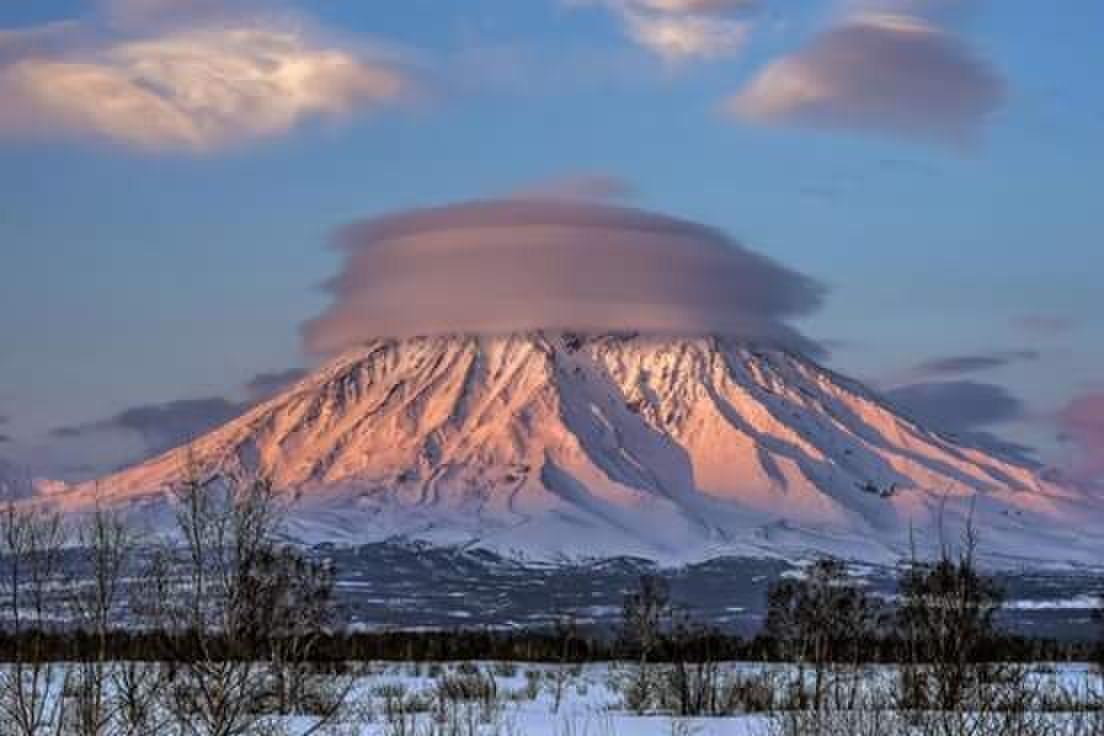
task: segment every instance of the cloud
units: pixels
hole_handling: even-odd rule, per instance
[[[1042,356],[1037,350],[1016,350],[973,355],[961,355],[935,359],[920,364],[914,369],[916,374],[927,377],[934,377],[972,373],[999,368],[1018,362],[1033,361],[1037,360]]]
[[[968,433],[988,426],[1021,418],[1025,412],[1024,404],[1001,386],[970,381],[916,383],[892,389],[884,393],[887,400],[928,428],[951,433]]]
[[[820,307],[825,289],[817,282],[749,250],[714,228],[645,211],[593,203],[545,200],[504,200],[477,202],[406,212],[357,223],[342,230],[335,239],[345,258],[343,269],[327,286],[335,301],[303,330],[309,351],[331,353],[373,338],[445,333],[504,333],[542,329],[590,332],[633,331],[649,333],[716,333],[785,345],[809,353],[821,353],[821,347],[799,334],[786,321],[812,313]]]
[[[1038,335],[1051,336],[1071,331],[1077,326],[1071,318],[1053,315],[1038,314],[1026,314],[1015,318],[1012,325],[1022,331]]]
[[[254,402],[262,401],[273,396],[305,376],[306,372],[300,369],[291,369],[286,371],[278,372],[260,373],[245,384],[245,390],[250,400]]]
[[[108,419],[88,424],[58,428],[51,431],[53,437],[63,439],[73,439],[107,431],[136,434],[142,442],[148,454],[153,455],[187,443],[206,432],[239,415],[244,407],[239,404],[220,397],[181,400],[158,404],[143,405],[128,409]]]
[[[628,199],[635,195],[636,191],[632,184],[626,180],[613,175],[598,173],[581,173],[550,178],[522,187],[509,195],[515,199],[541,199],[579,201],[600,201]]]
[[[647,15],[630,14],[625,20],[628,33],[635,42],[669,61],[677,61],[689,58],[714,58],[736,53],[743,47],[751,27],[747,23],[699,16]]]
[[[10,443],[13,439],[8,435],[0,433],[0,444],[6,443]]]
[[[698,13],[708,15],[718,15],[728,13],[747,11],[756,5],[755,0],[630,0],[626,5],[634,5],[640,10],[656,12],[675,13]]]
[[[854,16],[814,37],[806,46],[765,66],[727,105],[732,116],[754,123],[873,131],[965,146],[977,140],[983,125],[1004,99],[1004,83],[994,70],[958,38],[917,16],[866,13]]]
[[[272,397],[305,375],[304,370],[293,369],[284,371],[259,373],[242,386],[243,401],[214,396],[140,405],[126,409],[106,419],[56,428],[48,434],[57,442],[40,449],[41,461],[51,467],[51,472],[82,480],[133,464],[173,448],[182,446],[240,416],[257,404]],[[71,465],[74,456],[87,458],[92,461],[80,467]]]
[[[635,43],[669,62],[679,62],[694,59],[712,59],[732,55],[743,49],[752,26],[748,17],[757,4],[751,0],[577,0],[575,4],[600,4],[606,7],[618,17],[626,33]]]
[[[320,42],[300,24],[265,16],[192,17],[192,13],[177,13],[188,18],[188,24],[161,23],[137,33],[133,27],[148,22],[143,12],[162,19],[168,7],[197,11],[203,3],[134,2],[112,4],[107,9],[126,18],[126,32],[103,37],[91,20],[74,32],[72,24],[66,26],[66,43],[43,43],[46,27],[6,32],[9,41],[0,47],[0,136],[23,138],[91,137],[146,150],[204,152],[283,134],[309,119],[340,119],[367,108],[393,104],[407,92],[411,81],[398,64],[359,50]]]
[[[1072,444],[1075,448],[1077,453],[1071,472],[1075,479],[1086,482],[1095,482],[1104,483],[1104,392],[1092,392],[1075,397],[1057,414],[1062,439]]]
[[[958,20],[970,14],[984,5],[984,0],[845,0],[844,9],[849,16],[865,14],[895,14],[923,18],[931,22],[942,22]]]

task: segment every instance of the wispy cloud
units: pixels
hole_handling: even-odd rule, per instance
[[[1038,350],[1025,349],[966,355],[951,356],[929,360],[919,364],[914,370],[915,374],[922,377],[937,377],[959,375],[986,371],[1004,367],[1014,363],[1036,361],[1042,356]]]
[[[4,31],[0,39],[0,135],[28,138],[65,136],[98,138],[146,150],[209,151],[285,133],[308,119],[340,119],[362,110],[396,103],[407,91],[411,81],[398,64],[368,51],[325,42],[305,24],[277,14],[204,14],[218,7],[215,3],[132,1],[107,4],[108,23],[93,19],[45,27]]]
[[[278,393],[305,376],[306,372],[301,369],[291,369],[286,371],[260,373],[246,383],[245,388],[248,397],[253,401],[262,401]]]
[[[934,429],[951,432],[963,432],[975,430],[995,424],[1022,418],[1025,412],[1024,404],[1006,389],[998,385],[969,381],[950,381],[917,383],[891,389],[884,394],[889,401],[922,423]]]
[[[1004,99],[1004,84],[997,72],[958,37],[921,14],[891,14],[866,11],[847,16],[844,20],[813,37],[805,46],[766,65],[726,106],[735,118],[760,124],[863,130],[931,140],[965,148],[976,141],[984,124]],[[899,7],[906,11],[912,3],[903,3]]]
[[[457,333],[497,334],[541,329],[589,332],[630,331],[658,334],[683,333],[719,333],[757,341],[781,343],[808,352],[821,352],[821,347],[799,334],[787,321],[818,310],[825,290],[819,283],[746,248],[716,229],[655,213],[597,203],[562,200],[496,200],[404,212],[348,226],[336,238],[346,260],[338,276],[327,285],[334,297],[333,305],[303,329],[310,350],[322,353],[338,351],[374,338]]]
[[[243,407],[222,397],[181,400],[133,407],[105,420],[83,425],[60,427],[50,433],[57,439],[76,439],[103,432],[133,433],[141,440],[148,454],[156,454],[191,441],[208,430],[238,415]]]
[[[246,412],[258,403],[271,397],[306,375],[302,369],[259,373],[243,385],[245,399],[241,401],[221,396],[202,397],[139,405],[124,410],[106,419],[55,428],[49,434],[57,441],[102,443],[112,438],[131,441],[127,445],[133,449],[136,439],[140,453],[126,457],[126,462],[134,462],[185,444]]]
[[[574,4],[603,5],[619,19],[627,35],[637,44],[667,61],[676,62],[697,59],[710,59],[733,55],[742,50],[752,26],[749,16],[756,6],[754,0],[570,0]]]

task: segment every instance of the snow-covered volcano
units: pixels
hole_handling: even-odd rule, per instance
[[[818,550],[882,562],[906,552],[911,535],[921,546],[938,542],[937,529],[954,536],[971,509],[988,555],[1009,561],[1090,561],[1104,549],[1100,510],[1091,498],[1042,480],[1033,469],[951,441],[904,418],[866,389],[792,353],[711,339],[669,339],[531,334],[506,337],[433,337],[373,342],[340,357],[286,391],[190,445],[98,482],[99,494],[117,502],[156,502],[192,466],[242,467],[265,474],[294,499],[290,528],[306,541],[359,542],[402,536],[442,543],[472,542],[502,551],[546,558],[632,554],[670,561],[725,554],[796,555]],[[89,485],[59,496],[65,507],[78,507],[91,497]]]

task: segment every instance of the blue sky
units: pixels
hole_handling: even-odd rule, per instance
[[[189,0],[168,18],[158,0],[93,3],[43,0],[0,6],[0,66],[13,80],[0,117],[0,234],[4,264],[0,306],[1,456],[62,473],[66,452],[81,450],[95,466],[98,453],[49,436],[58,427],[92,426],[133,407],[212,396],[238,401],[252,376],[310,364],[298,330],[330,301],[318,285],[341,267],[328,242],[334,229],[355,220],[414,207],[494,197],[552,180],[597,175],[623,180],[634,192],[625,204],[708,224],[831,288],[823,308],[799,323],[805,333],[832,345],[831,367],[887,388],[915,382],[968,380],[1002,387],[1023,405],[986,430],[1041,448],[1043,458],[1062,465],[1098,451],[1086,439],[1059,444],[1060,412],[1104,390],[1100,276],[1104,271],[1098,173],[1104,169],[1104,89],[1096,78],[1104,63],[1104,6],[1094,0],[1062,2],[945,0],[953,12],[931,13],[920,0],[874,3],[761,1],[758,8],[699,13],[685,0],[651,6],[647,0],[405,0],[397,2],[256,3],[230,17],[215,3]],[[347,91],[340,116],[287,104],[265,129],[236,109],[187,144],[129,121],[96,122],[76,98],[57,101],[13,72],[45,60],[99,64],[113,74],[121,43],[161,44],[195,30],[293,27],[307,39],[289,55],[326,50],[395,74],[402,92]],[[770,66],[802,54],[820,38],[875,16],[907,16],[952,39],[1000,82],[1000,101],[967,120],[925,108],[960,99],[907,100],[918,73],[871,56],[891,71],[890,99],[838,99],[830,109],[769,115],[758,97],[754,114],[734,115],[728,105]],[[665,50],[633,36],[633,22],[689,18],[741,28],[740,43],[707,52]],[[933,358],[1027,354],[967,374],[918,372],[918,365]],[[884,101],[927,121],[923,130],[875,118]],[[52,84],[57,67],[42,64],[33,84]],[[947,140],[943,130],[967,125],[969,141]],[[847,78],[833,77],[835,95],[855,94]]]

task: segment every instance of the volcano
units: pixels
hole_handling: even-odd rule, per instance
[[[289,533],[304,542],[363,543],[402,538],[442,545],[473,545],[532,559],[594,558],[629,555],[662,561],[690,561],[725,555],[794,557],[824,552],[879,563],[957,537],[967,517],[972,518],[987,557],[1009,564],[1090,562],[1102,552],[1100,503],[1079,491],[1047,481],[1032,467],[941,435],[904,416],[873,392],[792,352],[722,339],[532,333],[498,337],[448,336],[373,341],[342,355],[275,397],[183,448],[55,497],[66,508],[81,508],[96,494],[112,503],[145,507],[168,503],[171,487],[195,467],[263,473],[290,499]]]

